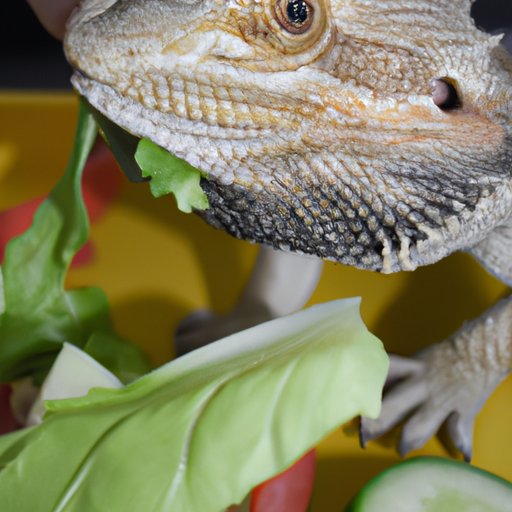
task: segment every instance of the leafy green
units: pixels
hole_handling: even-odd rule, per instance
[[[73,152],[65,174],[36,212],[32,226],[23,234],[8,244],[1,274],[4,280],[0,284],[0,307],[0,355],[0,381],[7,381],[27,375],[32,375],[40,379],[49,369],[64,340],[81,347],[85,347],[93,333],[100,332],[105,342],[100,361],[111,368],[113,360],[117,361],[113,369],[121,379],[126,380],[147,370],[147,366],[139,350],[118,338],[114,333],[109,315],[107,299],[102,291],[94,288],[64,291],[64,280],[72,259],[88,237],[88,218],[81,190],[81,176],[88,156],[96,137],[96,124],[82,103]]]
[[[140,167],[135,160],[135,155],[140,138],[133,135],[114,123],[89,104],[88,108],[93,115],[101,134],[114,156],[119,166],[130,181],[135,182],[148,181],[141,176],[141,171]]]
[[[251,488],[282,471],[340,424],[359,414],[374,417],[379,413],[382,388],[387,371],[388,360],[380,342],[368,332],[359,316],[357,298],[324,304],[241,332],[186,355],[143,377],[122,389],[93,389],[86,397],[46,402],[47,413],[41,426],[0,438],[0,491],[3,512],[64,512],[68,511],[151,512],[183,511],[192,512],[221,512],[230,504],[241,502]]]
[[[138,143],[135,159],[142,170],[143,177],[151,177],[150,188],[153,196],[158,197],[171,193],[175,196],[178,208],[185,213],[190,213],[193,209],[204,210],[209,207],[208,200],[200,185],[201,175],[200,171],[181,159],[147,139],[143,139]]]

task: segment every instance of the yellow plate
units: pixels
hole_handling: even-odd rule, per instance
[[[72,270],[69,279],[69,286],[96,285],[103,287],[110,298],[114,319],[120,333],[143,346],[155,364],[162,364],[173,356],[173,331],[182,317],[195,309],[209,307],[219,312],[226,311],[233,305],[255,258],[256,247],[234,239],[209,227],[197,217],[180,213],[170,199],[152,199],[146,185],[135,185],[125,181],[119,199],[92,228],[92,239],[97,252],[91,265]],[[382,339],[389,351],[410,355],[422,347],[443,339],[467,320],[480,313],[506,292],[506,288],[488,275],[469,256],[457,254],[433,266],[408,273],[386,276],[360,271],[329,263],[311,302],[316,303],[349,296],[362,296],[362,314],[369,328]],[[75,98],[70,94],[4,94],[0,95],[0,209],[6,208],[47,193],[63,171],[70,151],[77,112]],[[334,433],[319,446],[318,474],[312,512],[340,511],[354,493],[370,478],[399,459],[390,443],[372,443],[365,451],[359,448],[357,437],[348,433],[349,427]],[[512,379],[507,379],[486,404],[476,423],[474,464],[512,481],[512,445],[509,434],[512,428]],[[425,448],[412,454],[446,454],[439,440],[431,440]]]

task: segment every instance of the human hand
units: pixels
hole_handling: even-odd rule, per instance
[[[39,19],[48,32],[58,39],[62,39],[64,35],[66,21],[74,8],[79,2],[81,0],[26,0],[32,8]]]

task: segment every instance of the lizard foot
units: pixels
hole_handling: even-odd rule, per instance
[[[181,355],[223,337],[272,319],[300,310],[308,300],[318,281],[322,267],[322,260],[279,251],[263,246],[260,250],[256,263],[249,280],[237,304],[231,312],[225,315],[217,315],[210,311],[204,310],[193,313],[182,322],[176,332],[176,354]]]
[[[175,344],[176,356],[180,356],[214,341],[261,323],[273,318],[269,311],[263,308],[258,308],[254,307],[249,310],[238,308],[231,312],[225,315],[220,315],[208,310],[199,310],[186,317],[180,324],[175,333]]]
[[[360,429],[360,439],[363,447],[370,440],[377,438],[405,419],[398,447],[398,451],[402,456],[415,449],[421,448],[437,432],[441,425],[446,424],[448,437],[456,449],[462,453],[467,462],[472,458],[473,432],[474,419],[488,397],[507,374],[497,365],[492,368],[486,367],[484,360],[470,360],[467,354],[469,343],[457,343],[467,334],[467,330],[462,330],[458,335],[423,351],[414,359],[392,356],[388,380],[389,385],[384,397],[381,415],[377,420],[362,418]]]

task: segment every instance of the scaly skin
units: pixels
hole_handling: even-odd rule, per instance
[[[72,84],[99,111],[136,136],[147,137],[203,171],[207,177],[202,184],[212,206],[202,214],[207,222],[240,238],[380,272],[411,270],[437,261],[457,250],[470,250],[492,272],[510,284],[510,219],[512,211],[512,63],[497,39],[477,30],[470,16],[471,0],[306,0],[199,0],[85,0],[70,22],[65,44],[67,57],[76,70]],[[479,327],[453,335],[458,339],[469,339],[492,345],[511,324],[510,320],[496,322],[492,336],[482,336]],[[484,358],[478,370],[495,382],[495,371],[502,377],[512,365],[504,356],[498,368]],[[290,25],[289,3],[303,9],[300,24]],[[459,349],[454,357],[467,374],[474,366]],[[458,97],[449,104],[447,82],[454,86]],[[475,322],[479,325],[494,319],[492,311]],[[433,434],[440,419],[437,415],[428,433]],[[468,341],[471,354],[481,353]],[[444,365],[439,372],[453,371]],[[456,410],[456,403],[444,417]]]

